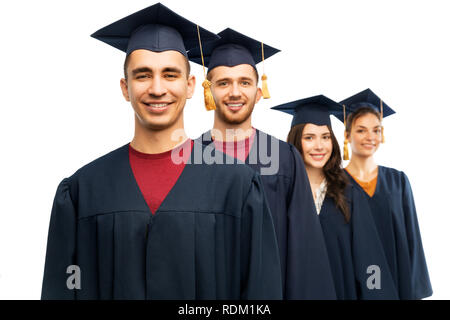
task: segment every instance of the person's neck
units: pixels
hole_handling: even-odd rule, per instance
[[[305,167],[308,177],[313,195],[315,198],[315,193],[317,189],[317,187],[318,189],[325,178],[325,176],[322,168],[316,168],[309,166],[305,166]]]
[[[356,155],[352,155],[351,159],[346,169],[354,176],[358,179],[362,181],[367,181],[372,179],[376,174],[378,167],[375,161],[373,156],[367,157],[363,157]]]
[[[243,122],[239,124],[230,124],[225,122],[219,119],[216,114],[213,127],[211,134],[214,140],[219,141],[223,141],[228,142],[245,140],[251,136],[253,132],[251,121],[251,116]]]
[[[156,154],[165,152],[173,149],[187,140],[188,138],[184,129],[183,122],[181,122],[181,125],[176,126],[172,126],[168,128],[160,130],[150,130],[141,126],[137,124],[135,126],[135,134],[132,141],[130,143],[131,147],[140,152],[150,154]]]

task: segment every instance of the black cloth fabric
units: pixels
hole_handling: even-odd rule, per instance
[[[206,165],[203,160],[195,157],[204,153],[204,145],[194,143],[190,159],[176,183],[154,215],[150,211],[136,183],[129,162],[128,144],[92,162],[61,182],[57,190],[51,215],[42,292],[42,299],[281,299],[281,274],[277,244],[272,220],[259,175],[245,166],[234,166],[218,164]],[[81,271],[81,289],[69,290],[65,282],[69,276],[66,272],[69,265],[78,265]],[[213,156],[227,158],[221,152]]]

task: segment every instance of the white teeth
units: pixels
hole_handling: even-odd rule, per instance
[[[147,104],[151,107],[156,108],[162,108],[167,106],[169,104],[165,103],[163,104]]]
[[[226,104],[230,107],[239,107],[243,106],[242,102],[241,104]]]

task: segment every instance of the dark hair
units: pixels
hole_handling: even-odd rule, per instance
[[[258,84],[259,78],[259,74],[256,68],[253,67],[254,73],[256,77],[256,85]],[[207,80],[211,81],[212,75],[211,77],[210,71],[213,70],[214,70],[214,68],[212,69],[208,69],[206,79],[207,77]]]
[[[323,169],[324,174],[327,182],[327,191],[326,195],[333,199],[336,205],[340,210],[344,216],[346,222],[348,223],[350,219],[350,210],[345,195],[345,189],[348,184],[348,180],[342,168],[342,163],[339,144],[333,132],[331,127],[327,125],[331,135],[332,145],[332,153],[329,160],[328,160]],[[287,141],[295,146],[303,157],[302,142],[302,135],[306,124],[299,124],[292,127],[288,135]]]
[[[367,114],[371,114],[375,115],[381,122],[381,114],[370,106],[363,106],[359,108],[354,112],[349,114],[347,117],[345,130],[348,135],[350,134],[353,124],[357,119]]]
[[[124,66],[123,68],[125,81],[126,80],[128,79],[127,74],[127,70],[129,62],[129,58],[131,54],[128,54],[124,62]],[[189,60],[185,57],[184,57],[186,65],[187,75],[188,78],[190,74],[190,65]]]

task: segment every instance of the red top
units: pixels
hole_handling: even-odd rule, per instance
[[[256,130],[253,128],[251,136],[243,140],[231,142],[227,142],[219,141],[214,140],[215,148],[228,155],[238,159],[245,163],[246,158],[247,158],[254,141]]]
[[[148,205],[152,214],[155,214],[157,210],[177,181],[183,170],[192,150],[193,141],[189,139],[186,142],[172,150],[157,154],[148,154],[140,152],[134,149],[129,144],[129,154],[130,164],[136,181],[144,198]]]

